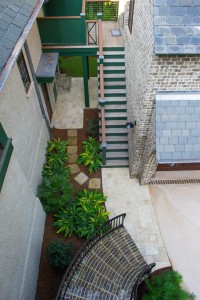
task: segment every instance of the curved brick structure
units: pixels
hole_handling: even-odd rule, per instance
[[[76,299],[98,299],[107,300],[130,299],[132,289],[138,278],[138,276],[147,264],[142,256],[125,228],[121,227],[113,231],[107,235],[93,247],[89,253],[85,257],[79,266],[75,273],[67,290],[63,293],[61,292],[61,297],[57,299],[69,300]],[[65,288],[63,285],[63,291]]]

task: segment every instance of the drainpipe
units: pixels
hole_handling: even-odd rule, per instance
[[[27,41],[25,41],[24,46],[27,57],[29,64],[31,72],[35,87],[37,96],[43,119],[45,120],[49,133],[51,139],[53,136],[51,130],[50,124],[48,119],[46,115],[42,100],[40,92],[38,83],[36,77],[32,61],[28,45]]]

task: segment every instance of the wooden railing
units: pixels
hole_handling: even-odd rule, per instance
[[[99,63],[100,75],[99,73],[100,79],[100,94],[101,116],[101,120],[102,138],[102,164],[105,165],[106,165],[106,131],[105,112],[105,108],[104,87],[104,66],[101,60],[103,59],[103,41],[102,22],[102,14],[101,17],[99,15],[98,24],[98,32],[99,50]]]

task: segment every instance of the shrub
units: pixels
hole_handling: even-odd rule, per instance
[[[94,137],[92,138],[97,138],[99,135],[99,120],[95,118],[91,119],[88,122],[86,130],[86,134],[89,136]]]
[[[182,275],[175,271],[166,271],[166,272],[160,275],[155,276],[151,281],[148,279],[145,280],[146,285],[148,289],[148,294],[143,296],[141,300],[170,300],[174,299],[179,300],[191,300],[196,298],[195,296],[182,289],[181,284],[183,281]]]
[[[74,245],[72,242],[66,243],[64,241],[60,240],[54,241],[52,240],[47,248],[47,249],[45,253],[45,257],[49,264],[52,266],[62,270],[66,268],[70,263],[74,255]]]
[[[46,162],[43,168],[43,173],[42,171],[43,176],[47,176],[51,177],[56,173],[62,174],[67,177],[69,177],[70,173],[70,169],[69,168],[64,166],[65,162],[68,160],[67,147],[69,143],[66,141],[62,141],[59,139],[56,139],[48,141],[47,146],[46,158]]]
[[[90,191],[84,190],[78,194],[76,199],[73,203],[71,207],[67,207],[63,209],[55,215],[56,219],[55,226],[59,228],[57,233],[64,232],[65,236],[70,236],[74,233],[79,237],[83,238],[84,237],[89,238],[96,229],[100,226],[105,223],[108,217],[109,212],[106,212],[105,207],[101,204],[106,201],[106,197],[101,192],[95,191]]]
[[[85,141],[83,143],[83,153],[80,154],[77,160],[77,162],[79,165],[83,165],[88,167],[88,170],[90,174],[93,172],[97,172],[98,170],[101,166],[101,160],[99,143],[94,139],[95,138],[90,137]]]
[[[38,197],[39,197],[45,211],[48,212],[55,212],[59,210],[62,207],[68,204],[72,201],[73,189],[69,178],[64,177],[61,173],[61,175],[55,174],[55,176],[53,177],[44,177],[41,184],[38,187]]]

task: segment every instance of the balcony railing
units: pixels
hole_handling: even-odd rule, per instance
[[[98,13],[102,13],[102,20],[105,21],[117,21],[118,17],[118,11],[119,1],[115,0],[116,1],[112,1],[94,0],[87,0],[86,13],[86,19],[89,20],[95,20],[97,19],[97,15]]]

